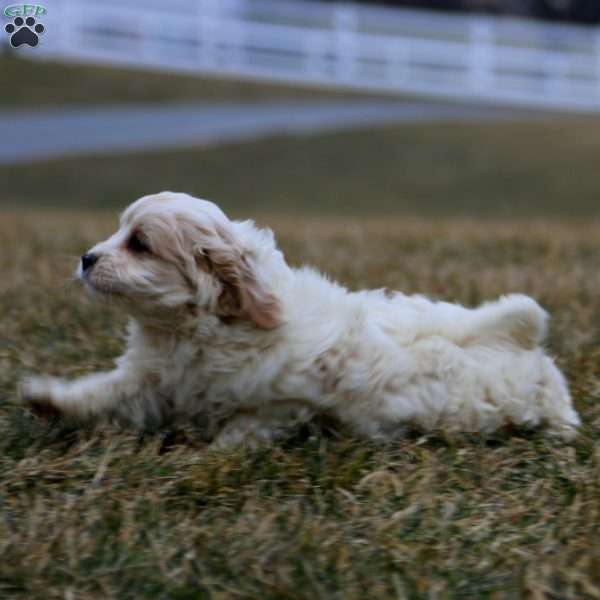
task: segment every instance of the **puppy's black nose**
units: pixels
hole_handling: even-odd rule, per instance
[[[84,272],[91,268],[98,260],[98,255],[91,253],[87,253],[81,256],[81,261],[82,269]]]

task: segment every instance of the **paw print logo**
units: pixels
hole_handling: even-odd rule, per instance
[[[18,47],[24,44],[34,47],[38,45],[39,41],[39,35],[45,31],[44,25],[40,23],[37,23],[33,17],[28,17],[24,20],[22,17],[18,16],[10,23],[5,26],[5,30],[10,36],[10,42],[13,47]]]

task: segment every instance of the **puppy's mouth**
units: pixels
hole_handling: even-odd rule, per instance
[[[96,275],[93,270],[79,271],[77,273],[77,278],[84,283],[85,288],[94,294],[98,294],[106,296],[117,296],[121,295],[119,291],[116,287],[113,282],[107,281]]]

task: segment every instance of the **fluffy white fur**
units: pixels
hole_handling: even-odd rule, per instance
[[[257,228],[252,221],[231,222],[215,204],[183,194],[166,192],[141,198],[122,214],[119,231],[90,250],[98,261],[85,271],[79,266],[78,275],[92,294],[110,298],[131,315],[127,349],[114,370],[71,381],[44,377],[27,379],[22,386],[22,400],[38,413],[57,413],[82,418],[113,418],[141,427],[153,427],[175,420],[196,421],[217,446],[276,439],[290,432],[293,426],[320,413],[333,417],[358,435],[383,441],[399,437],[406,428],[490,433],[507,424],[528,428],[540,426],[566,439],[573,437],[580,422],[562,375],[540,346],[546,332],[547,315],[532,298],[515,294],[474,309],[381,290],[350,292],[311,268],[291,269],[277,248],[271,230]]]

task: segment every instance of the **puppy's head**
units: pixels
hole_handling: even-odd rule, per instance
[[[133,316],[171,319],[183,310],[199,315],[214,315],[226,324],[243,319],[262,329],[273,329],[281,323],[281,305],[276,293],[278,285],[289,270],[276,246],[271,231],[258,229],[251,221],[231,222],[215,204],[183,194],[164,192],[139,199],[123,213],[118,231],[108,239],[96,245],[82,256],[77,275],[93,293],[114,299],[123,304]]]

